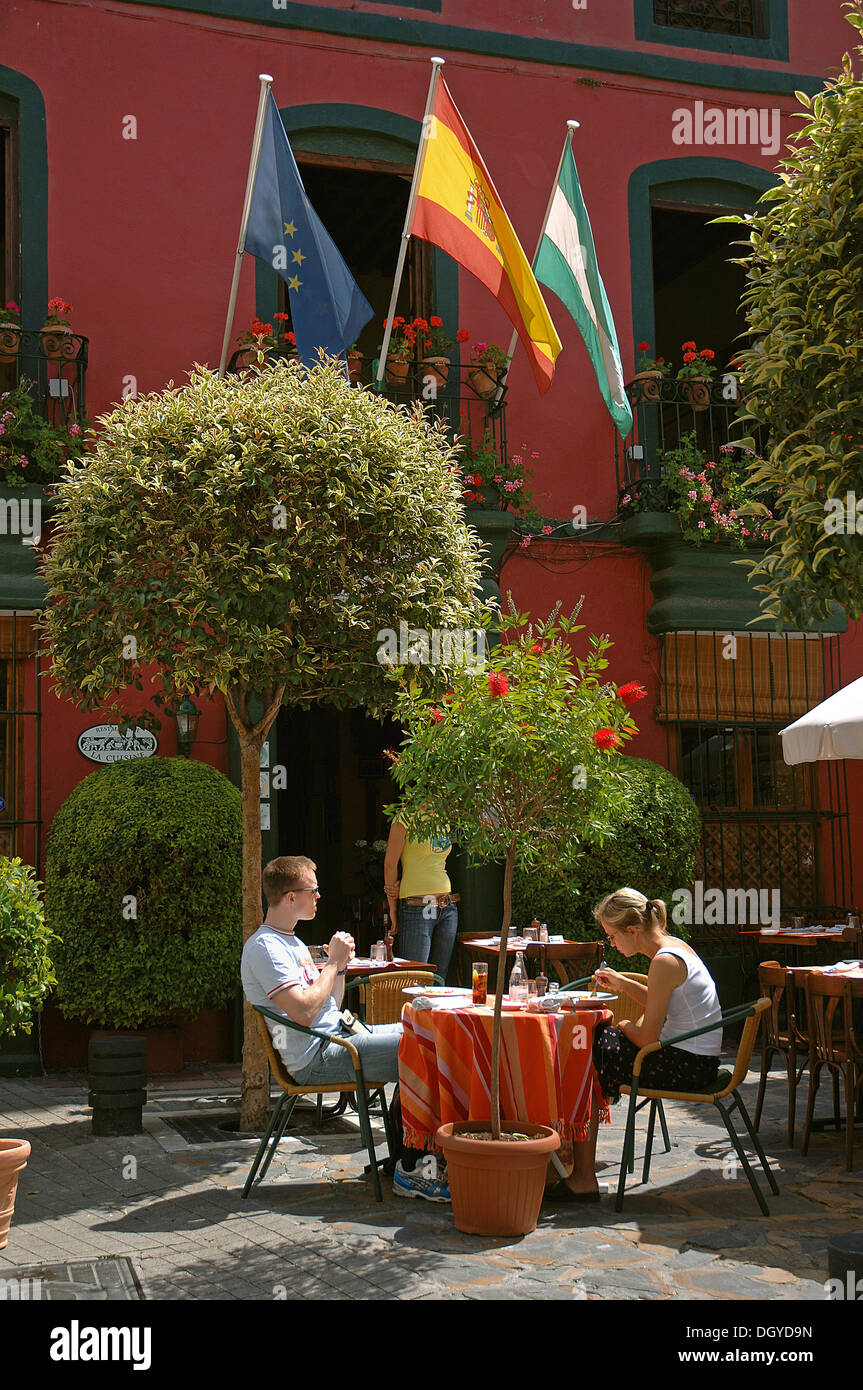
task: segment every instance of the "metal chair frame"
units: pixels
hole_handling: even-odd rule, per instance
[[[241,1195],[246,1199],[255,1184],[262,1182],[290,1119],[298,1098],[302,1095],[316,1095],[320,1118],[323,1093],[355,1094],[362,1139],[367,1150],[376,1201],[383,1202],[377,1158],[369,1117],[368,1099],[360,1055],[351,1040],[307,1028],[265,1007],[254,1005],[265,1043],[271,1072],[283,1091],[275,1104],[268,1128],[261,1141]],[[346,1048],[350,1055],[355,1075],[354,1082],[298,1084],[287,1071],[281,1058],[275,1049],[266,1022],[267,1017],[278,1024],[328,1043],[335,1043]],[[393,1138],[385,1096],[382,1088],[374,1094],[379,1095],[390,1159],[393,1155]],[[258,1172],[266,1151],[266,1159]]]

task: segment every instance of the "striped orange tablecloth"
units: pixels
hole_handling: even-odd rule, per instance
[[[609,1122],[608,1105],[596,1081],[591,1057],[594,1028],[599,1020],[613,1017],[607,1010],[579,1010],[573,1013],[546,1015],[528,1012],[503,1015],[500,1059],[502,1120],[520,1120],[554,1127],[563,1141],[587,1138],[593,1095],[603,1122]],[[490,1118],[490,1087],[493,1013],[491,1007],[418,1011],[407,1005],[403,1015],[403,1033],[399,1050],[399,1078],[405,1144],[412,1148],[428,1149],[440,1124]]]

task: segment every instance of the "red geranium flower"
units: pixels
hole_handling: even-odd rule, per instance
[[[492,698],[497,698],[505,695],[509,693],[509,686],[507,676],[503,673],[491,672],[488,678],[489,690]]]
[[[443,322],[441,318],[437,316],[430,316],[429,322],[431,327],[443,327]]]
[[[709,349],[703,349],[698,355],[708,360],[713,360],[715,356],[714,351]]]
[[[647,694],[647,690],[642,684],[632,681],[618,688],[618,693],[619,697],[628,708],[641,699],[646,698]]]
[[[639,351],[649,351],[650,347],[649,343],[645,341],[638,344],[637,349]]]
[[[462,343],[468,341],[470,337],[470,332],[465,329],[459,329],[456,334],[457,342]]]
[[[691,341],[682,344],[682,352],[691,351],[695,352],[697,350],[695,341]]]
[[[596,747],[603,750],[608,750],[613,749],[620,745],[621,740],[617,734],[611,729],[598,729],[593,735],[593,740]]]
[[[683,356],[683,362],[688,365],[696,360],[696,353],[692,352],[686,352]]]

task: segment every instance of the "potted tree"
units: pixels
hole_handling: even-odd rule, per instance
[[[34,871],[17,858],[0,857],[0,1036],[31,1031],[34,1015],[48,991],[55,982],[49,955],[53,934],[46,925]],[[0,1250],[6,1246],[14,1205],[19,1173],[26,1165],[30,1152],[30,1143],[22,1138],[0,1139]]]
[[[490,1119],[442,1126],[437,1139],[446,1156],[456,1225],[467,1232],[505,1235],[525,1233],[535,1228],[544,1188],[548,1154],[560,1144],[555,1131],[512,1117],[503,1124],[500,1111],[500,1046],[506,951],[512,912],[512,886],[516,862],[529,867],[540,855],[580,834],[601,838],[616,798],[622,795],[626,784],[614,766],[615,752],[636,730],[629,717],[627,701],[603,678],[609,639],[590,637],[586,658],[575,659],[569,640],[582,629],[576,624],[577,608],[568,619],[559,616],[559,605],[545,622],[532,626],[510,601],[510,612],[501,622],[502,642],[487,669],[460,667],[447,695],[436,703],[405,692],[398,700],[396,714],[406,731],[403,747],[393,758],[393,775],[401,793],[401,813],[410,834],[425,840],[447,829],[470,856],[481,861],[505,861],[499,960],[492,1032]],[[475,1182],[471,1171],[479,1158],[483,1177]],[[532,1179],[525,1178],[525,1158],[532,1167]]]
[[[10,363],[16,360],[20,345],[21,329],[20,320],[21,314],[20,307],[15,301],[9,300],[4,307],[0,307],[0,363]]]
[[[62,1015],[91,1024],[89,1064],[95,1134],[139,1132],[146,1072],[181,1070],[180,1020],[226,1003],[234,995],[239,970],[242,858],[240,794],[227,778],[209,765],[183,758],[153,757],[119,762],[92,773],[76,786],[52,821],[46,865],[46,916],[64,938],[55,953],[58,1004]]]

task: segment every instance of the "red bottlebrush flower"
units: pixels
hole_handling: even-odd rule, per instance
[[[596,747],[603,750],[610,750],[615,748],[621,744],[621,740],[617,734],[611,729],[599,729],[593,733],[593,740]]]
[[[618,693],[619,697],[628,708],[641,699],[646,698],[647,694],[646,688],[638,682],[632,681],[618,688]]]
[[[462,343],[468,341],[470,338],[470,332],[465,329],[459,329],[456,334],[457,342]]]
[[[544,651],[544,646],[542,642],[538,642],[533,644],[530,648],[530,653],[540,653]]]
[[[489,689],[491,698],[499,698],[509,693],[509,683],[506,675],[502,673],[492,672],[488,678]]]
[[[682,352],[690,351],[695,352],[697,349],[696,344],[693,340],[682,344]]]
[[[429,323],[431,327],[443,327],[443,322],[441,318],[437,316],[430,316]]]
[[[637,345],[637,351],[650,351],[650,346],[648,342],[644,341]]]
[[[445,693],[443,698],[446,705],[451,705],[454,697],[453,692],[449,691]]]
[[[696,361],[696,353],[692,352],[688,352],[683,354],[683,362],[688,365],[695,361]]]
[[[400,757],[393,748],[389,747],[384,749],[381,756],[393,764],[397,764],[401,761]]]
[[[444,715],[438,708],[432,708],[430,711],[430,716],[433,722],[438,723],[444,719]]]

